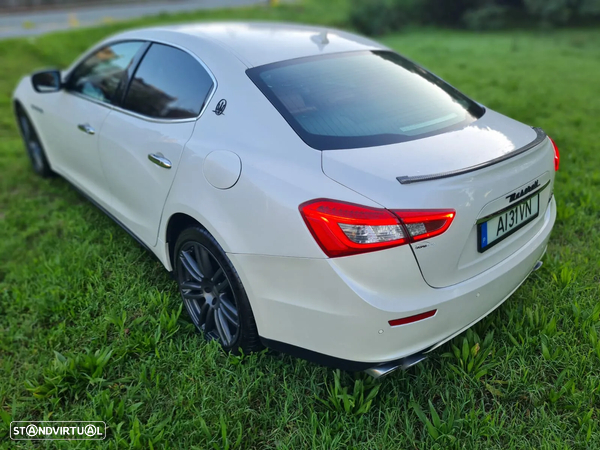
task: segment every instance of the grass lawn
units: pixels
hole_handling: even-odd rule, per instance
[[[10,420],[105,420],[111,429],[105,442],[54,443],[19,448],[79,448],[87,445],[111,448],[285,449],[518,448],[600,448],[600,338],[600,125],[600,30],[476,34],[450,31],[416,30],[384,37],[383,42],[415,59],[485,105],[531,125],[542,126],[559,145],[562,157],[555,190],[560,213],[543,265],[499,310],[415,367],[376,382],[360,374],[337,373],[291,357],[264,352],[240,358],[228,356],[198,337],[182,312],[176,286],[161,265],[112,222],[61,179],[41,180],[31,171],[11,113],[10,95],[20,76],[37,68],[52,65],[65,66],[97,39],[123,28],[158,22],[236,17],[267,18],[343,24],[343,1],[338,9],[315,2],[312,6],[284,5],[274,9],[254,8],[149,19],[97,29],[67,32],[36,38],[0,42],[0,414],[0,448],[17,448],[7,437]]]

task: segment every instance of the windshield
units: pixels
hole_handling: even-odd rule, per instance
[[[302,139],[313,148],[323,150],[368,147],[397,143],[429,136],[464,127],[483,115],[484,109],[461,93],[426,70],[397,54],[387,51],[362,51],[295,59],[248,69],[247,74]]]

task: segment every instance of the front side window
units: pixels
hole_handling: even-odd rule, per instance
[[[321,150],[367,147],[397,143],[429,136],[465,126],[483,115],[484,109],[452,87],[419,66],[392,52],[386,51],[363,51],[302,58],[265,65],[247,70],[247,74],[302,139],[313,148]]]
[[[189,54],[179,49],[165,45],[154,43],[147,52],[135,73],[129,87],[122,108],[153,118],[166,119],[179,119],[194,118],[199,115],[213,86],[213,80],[199,62]]]
[[[68,81],[68,89],[99,101],[107,103],[113,103],[116,92],[136,54],[145,43],[138,41],[118,43],[104,47],[87,58],[74,70]]]

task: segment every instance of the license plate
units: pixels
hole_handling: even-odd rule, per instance
[[[515,205],[505,209],[478,224],[478,251],[483,252],[492,247],[518,230],[537,217],[539,213],[539,200],[540,196],[539,193],[520,202]]]

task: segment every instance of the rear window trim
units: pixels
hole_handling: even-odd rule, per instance
[[[333,150],[341,150],[365,148],[389,145],[421,139],[445,133],[462,129],[482,117],[485,113],[485,107],[476,102],[442,79],[404,56],[390,50],[373,49],[323,54],[280,61],[247,69],[246,74],[300,138],[311,148],[322,151]],[[318,60],[339,58],[370,54],[383,54],[384,52],[402,60],[403,64],[415,67],[420,74],[433,83],[444,88],[455,96],[469,103],[470,107],[465,109],[470,115],[476,117],[472,120],[466,119],[458,123],[436,130],[414,136],[405,136],[398,134],[385,134],[361,136],[330,136],[314,134],[307,132],[286,108],[276,95],[261,78],[260,74],[264,71]]]

